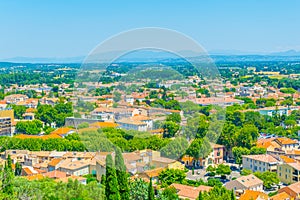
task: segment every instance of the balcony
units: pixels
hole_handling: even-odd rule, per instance
[[[300,181],[299,180],[297,177],[293,177],[293,179],[292,180],[296,182]]]
[[[291,173],[295,176],[298,176],[299,175],[298,171],[293,171],[293,173]]]

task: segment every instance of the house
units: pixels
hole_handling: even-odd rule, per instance
[[[224,151],[225,147],[222,145],[211,143],[212,151],[204,161],[205,161],[204,167],[205,166],[212,165],[216,165],[224,163],[223,162],[224,155]]]
[[[49,172],[57,170],[60,166],[63,161],[61,158],[53,158],[48,164],[48,170]]]
[[[247,190],[240,196],[239,200],[269,200],[269,196],[265,193],[260,191]]]
[[[294,183],[288,186],[282,188],[278,190],[278,194],[282,193],[284,192],[290,196],[295,199],[299,199],[300,197],[300,182],[295,182],[297,183]]]
[[[163,157],[158,157],[156,158],[152,158],[151,165],[152,166],[156,167],[157,168],[161,167],[164,168],[173,169],[177,169],[184,170],[185,168],[184,164],[181,163],[175,160]]]
[[[12,110],[1,110],[0,113],[0,136],[12,136],[13,130],[13,125],[15,125],[14,116],[14,111]]]
[[[100,107],[99,108],[95,108],[91,113],[92,118],[93,118],[105,121],[114,121],[114,113],[113,109],[106,108]]]
[[[267,154],[261,154],[259,155],[246,155],[242,156],[242,164],[244,169],[248,169],[254,172],[258,171],[262,172],[269,171],[276,172],[277,170],[277,165],[281,162],[272,156]]]
[[[13,95],[9,95],[5,97],[4,96],[4,100],[9,104],[18,104],[16,103],[20,102],[24,101],[28,99],[28,96],[21,94],[11,94]]]
[[[54,131],[50,133],[53,134],[54,134],[58,135],[63,138],[70,134],[77,132],[72,128],[66,127],[60,127],[62,128],[58,128]]]
[[[264,148],[268,151],[266,152],[271,152],[269,151],[273,152],[281,148],[281,147],[278,143],[274,141],[276,139],[274,138],[270,138],[266,139],[264,138],[260,138],[262,139],[258,139],[256,143],[256,146],[262,148]]]
[[[58,169],[60,171],[67,173],[68,175],[72,175],[81,176],[89,174],[89,170],[90,160],[85,160],[69,159],[65,159],[60,165]]]
[[[52,179],[58,179],[67,177],[67,174],[64,172],[56,170],[48,172],[47,172],[43,174],[44,176]]]
[[[37,172],[33,167],[27,166],[23,166],[25,167],[22,167],[21,175],[24,176],[32,176],[38,174],[38,170]]]
[[[291,110],[296,110],[300,108],[294,107],[289,107],[279,106],[277,107],[267,107],[258,109],[258,112],[262,115],[267,115],[272,117],[273,115],[278,114],[281,116],[284,115],[289,115],[289,114]]]
[[[200,167],[206,167],[209,165],[215,165],[222,164],[224,160],[223,161],[224,155],[224,146],[222,145],[211,143],[210,144],[210,145],[212,149],[211,153],[205,158],[194,159],[194,158],[187,155],[185,155],[181,158],[181,162],[185,164],[188,167],[193,167],[191,166]]]
[[[224,97],[226,98],[216,97],[203,97],[201,98],[197,98],[195,103],[196,103],[202,106],[214,105],[225,106],[230,106],[235,104],[239,104],[240,105],[244,104],[244,102],[245,101],[232,98]]]
[[[117,123],[121,125],[119,126],[124,129],[131,130],[143,131],[147,131],[149,129],[147,129],[148,127],[146,122],[139,121],[130,119],[131,118],[124,118],[117,121]]]
[[[299,147],[299,142],[296,140],[295,140],[288,138],[276,138],[274,141],[279,145],[280,145],[282,151],[288,151],[292,150],[300,148]]]
[[[138,166],[137,165],[138,163],[142,163],[143,159],[142,158],[139,154],[135,152],[130,152],[132,153],[123,153],[124,162],[126,166],[127,171],[132,174],[134,174],[138,172],[137,169]]]
[[[101,180],[102,175],[105,175],[106,171],[106,156],[109,154],[111,154],[113,159],[115,157],[114,152],[97,152],[94,158],[96,161],[95,165],[96,170],[96,174],[97,180]]]
[[[263,191],[263,181],[258,178],[252,174],[251,174],[247,176],[243,176],[236,179],[230,181],[225,184],[226,189],[231,190],[250,190],[259,191]]]
[[[147,124],[147,130],[152,130],[153,128],[153,120],[149,117],[142,115],[135,115],[131,117],[131,120],[134,121],[138,121],[143,122]]]
[[[141,178],[146,181],[149,182],[151,177],[151,180],[152,178],[153,183],[157,183],[159,181],[158,177],[160,173],[165,169],[163,168],[154,168],[156,169],[147,170],[141,173],[134,176],[136,178]]]
[[[292,197],[288,194],[286,192],[283,192],[279,193],[271,197],[270,200],[292,200]]]
[[[174,183],[169,186],[175,188],[180,199],[185,199],[196,200],[198,197],[200,192],[209,192],[212,188],[212,187],[200,185],[201,186],[196,187],[185,185],[180,184],[176,183]]]
[[[282,182],[285,184],[289,184],[294,183],[300,181],[300,163],[295,162],[293,163],[285,163],[278,165],[278,167],[277,174],[281,182]]]

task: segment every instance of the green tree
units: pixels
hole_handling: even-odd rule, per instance
[[[254,145],[257,140],[257,139],[259,135],[257,127],[254,126],[256,125],[251,124],[248,124],[244,125],[239,134],[237,138],[237,142],[239,146],[248,148],[249,149]]]
[[[208,192],[204,192],[203,195],[203,199],[215,200],[224,199],[228,199],[228,200],[232,198],[232,192],[231,190],[227,190],[225,187],[221,186],[214,186],[213,189],[212,189]]]
[[[154,191],[152,184],[152,177],[150,177],[150,180],[148,188],[148,200],[155,200]]]
[[[129,188],[128,183],[128,176],[126,171],[126,167],[124,163],[123,157],[120,148],[116,147],[115,149],[115,153],[116,153],[115,157],[116,173],[119,186],[119,190],[120,196],[122,200],[129,200],[130,198]]]
[[[36,135],[40,133],[42,129],[43,124],[42,123],[40,120],[34,120],[30,121],[19,121],[16,125],[16,130],[18,133],[22,133]]]
[[[112,157],[110,154],[106,156],[106,174],[105,191],[105,195],[107,200],[120,200],[120,196],[118,183],[116,174],[116,170],[113,161]]]
[[[167,170],[163,170],[159,175],[159,179],[161,182],[163,187],[165,187],[171,185],[173,183],[181,183],[185,180],[186,176],[185,172],[181,170],[177,169],[165,169]]]
[[[22,171],[22,165],[18,162],[16,162],[15,167],[15,176],[20,176]]]
[[[121,93],[116,91],[116,92],[113,93],[113,98],[114,102],[119,102],[121,99]]]
[[[8,155],[7,160],[4,167],[3,174],[2,189],[5,194],[9,195],[13,195],[14,190],[13,185],[13,179],[14,177],[12,169],[12,162],[11,157],[12,156]]]
[[[229,166],[228,165],[220,164],[216,169],[216,173],[220,175],[229,175],[231,172],[231,170]]]
[[[177,159],[182,157],[183,156],[185,152],[188,147],[188,141],[183,137],[176,137],[175,139],[170,142],[160,150],[162,156],[165,157],[173,159]]]
[[[80,124],[76,127],[79,129],[88,128],[89,127],[89,123],[88,122],[84,122]]]
[[[166,119],[166,121],[171,121],[176,123],[180,123],[181,121],[181,117],[179,113],[173,113],[169,115],[168,115]]]
[[[198,200],[204,200],[204,198],[201,190],[199,193]]]
[[[186,154],[196,159],[203,158],[207,157],[211,151],[211,147],[209,142],[207,138],[202,139],[198,138],[197,138],[193,140],[193,141],[186,151]]]
[[[147,200],[148,196],[148,184],[144,181],[141,179],[135,179],[134,181],[130,181],[130,199],[139,200]]]
[[[266,189],[271,189],[273,185],[278,184],[279,184],[279,180],[280,181],[278,177],[276,172],[273,172],[268,171],[264,172],[255,172],[254,174],[255,176],[263,181],[263,184]]]
[[[41,105],[39,106],[38,106],[36,115],[37,119],[39,119],[44,122],[48,125],[51,125],[51,123],[55,122],[56,118],[57,118],[57,114],[58,114],[56,109],[55,109],[50,105]]]
[[[21,105],[12,105],[12,109],[14,110],[14,117],[18,119],[23,119],[23,115],[26,111],[26,107]]]
[[[256,147],[252,147],[250,150],[250,154],[253,155],[266,154],[267,152],[268,151],[264,148]]]
[[[244,155],[248,155],[250,154],[250,150],[246,148],[240,147],[233,147],[232,151],[235,159],[236,164],[242,164],[242,156]]]
[[[163,137],[165,138],[169,138],[174,137],[175,133],[179,130],[180,126],[176,123],[172,121],[166,121],[163,125],[164,132],[163,133]]]
[[[165,188],[162,192],[160,196],[162,196],[162,198],[158,198],[158,199],[165,200],[178,200],[179,198],[177,194],[177,192],[175,188],[171,186],[166,188]]]
[[[241,174],[242,176],[246,176],[252,174],[252,171],[248,169],[242,169]]]

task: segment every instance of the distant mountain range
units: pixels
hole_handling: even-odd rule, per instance
[[[281,60],[300,60],[300,51],[292,50],[285,51],[279,52],[268,53],[250,52],[246,52],[234,50],[216,50],[212,51],[208,51],[208,55],[215,59],[219,60],[221,58],[226,60],[234,58],[235,61],[240,59],[245,61],[245,57],[246,58],[251,60],[256,58],[266,60],[271,60],[275,58]],[[136,61],[151,62],[167,59],[174,59],[178,58],[178,56],[168,52],[162,51],[147,50],[143,51],[137,51],[133,53],[128,54],[118,59],[119,62],[123,61],[124,62]],[[84,62],[85,56],[79,56],[75,57],[68,57],[64,58],[52,57],[46,58],[24,57],[17,57],[4,59],[0,59],[0,62],[26,63],[79,63]],[[187,57],[196,57],[200,54],[195,52],[189,51],[181,51],[177,54],[183,55]],[[109,57],[113,57],[113,55],[118,55],[119,52],[109,52],[99,55],[94,57],[96,58]]]

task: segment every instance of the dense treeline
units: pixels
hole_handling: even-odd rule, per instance
[[[0,137],[0,145],[1,149],[0,150],[1,152],[10,149],[30,150],[31,151],[50,151],[54,150],[61,151],[85,151],[86,149],[82,142],[78,141],[57,138],[49,139],[29,138],[23,139],[11,137]]]

